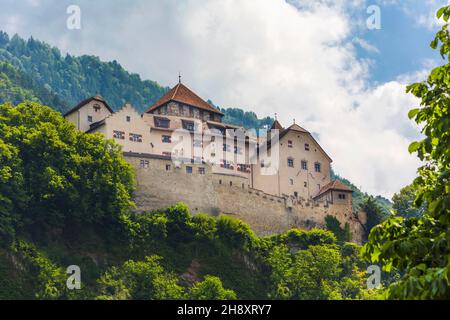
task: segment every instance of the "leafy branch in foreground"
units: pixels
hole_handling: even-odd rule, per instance
[[[423,127],[422,132],[426,137],[421,141],[413,142],[408,149],[412,153],[416,153],[424,165],[418,169],[418,176],[415,180],[413,185],[416,190],[415,206],[419,208],[425,205],[423,216],[407,219],[398,216],[390,219],[373,229],[369,237],[369,241],[363,249],[363,254],[373,262],[381,264],[387,272],[393,267],[405,272],[404,276],[387,290],[389,298],[412,299],[450,299],[450,131],[450,36],[448,20],[450,19],[450,6],[445,6],[438,11],[437,18],[446,21],[431,43],[433,49],[439,49],[441,55],[448,63],[432,70],[426,81],[408,86],[407,91],[421,100],[420,107],[409,112],[409,117]]]

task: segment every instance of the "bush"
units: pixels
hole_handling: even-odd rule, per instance
[[[223,285],[221,280],[217,277],[206,275],[204,281],[196,283],[189,291],[190,299],[197,300],[233,300],[237,299],[235,292],[231,290],[224,289]]]
[[[221,215],[217,220],[217,235],[220,241],[227,243],[231,246],[236,248],[240,248],[249,249],[251,245],[255,242],[257,238],[256,236],[249,226],[249,225],[240,220],[229,216]]]

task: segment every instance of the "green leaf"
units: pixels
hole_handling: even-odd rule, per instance
[[[413,109],[409,111],[408,115],[409,119],[412,119],[419,113],[420,109],[418,108],[414,109]]]
[[[440,8],[437,12],[436,16],[439,20],[441,18],[444,13],[446,9],[446,7],[444,7]]]
[[[408,149],[409,152],[412,153],[417,151],[421,145],[421,143],[419,142],[414,142],[412,143],[411,143]]]

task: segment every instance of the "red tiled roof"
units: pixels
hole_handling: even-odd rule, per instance
[[[177,85],[164,95],[154,104],[144,112],[149,113],[161,106],[171,101],[175,101],[202,109],[208,111],[218,114],[223,115],[223,113],[218,110],[205,101],[192,91],[184,85],[182,83],[178,83]]]
[[[64,114],[64,116],[66,116],[76,111],[85,105],[94,100],[100,102],[104,104],[108,110],[112,113],[114,113],[114,112],[110,106],[108,104],[101,96],[97,95],[86,99],[82,101],[76,106]]]
[[[353,190],[348,187],[338,180],[333,180],[335,181],[332,181],[321,188],[318,193],[314,198],[316,198],[325,193],[331,190],[341,191],[346,192],[353,192]]]

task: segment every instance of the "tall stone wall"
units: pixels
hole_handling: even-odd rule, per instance
[[[149,211],[166,207],[181,201],[187,204],[193,213],[204,212],[213,215],[225,214],[233,216],[242,220],[249,224],[258,235],[267,235],[284,232],[292,228],[298,228],[309,229],[313,227],[325,227],[324,219],[328,215],[334,215],[340,222],[343,227],[348,222],[352,235],[352,241],[360,243],[364,235],[362,224],[366,222],[364,213],[354,214],[351,207],[344,205],[333,205],[322,202],[297,201],[267,194],[258,190],[249,188],[247,178],[231,175],[211,173],[211,166],[190,164],[175,166],[170,159],[158,158],[142,155],[135,155],[125,154],[127,161],[135,167],[137,186],[135,198],[139,211]],[[192,167],[192,173],[186,173],[186,166]],[[199,174],[198,168],[205,168],[205,174]],[[141,168],[141,160],[149,161]]]

